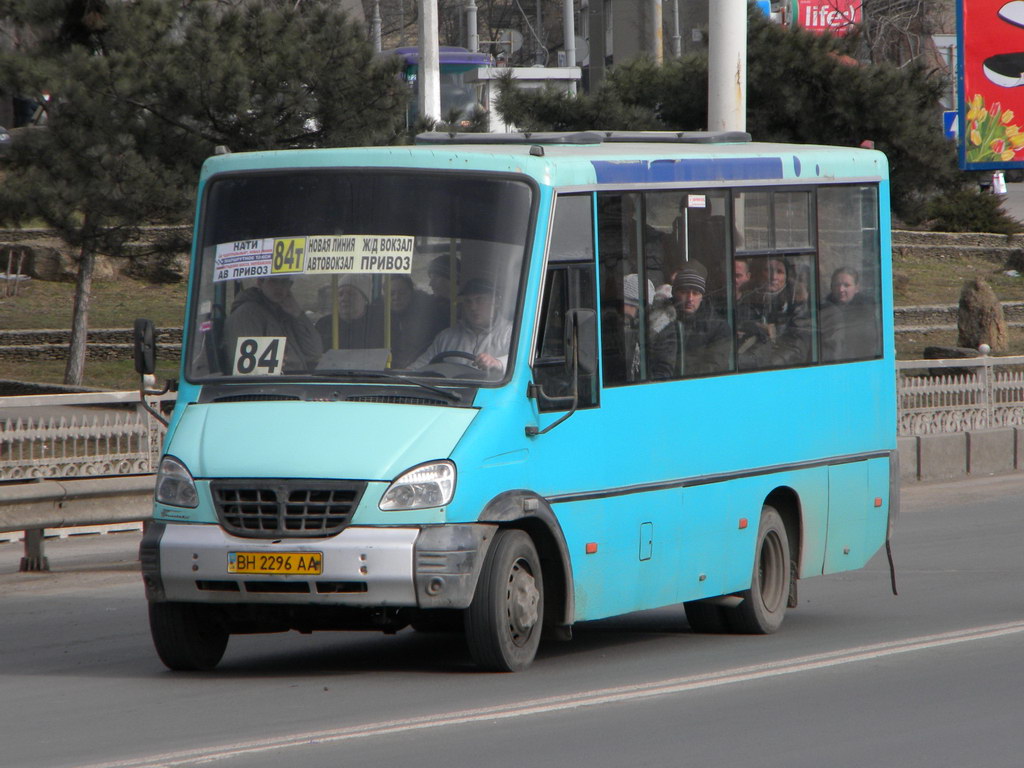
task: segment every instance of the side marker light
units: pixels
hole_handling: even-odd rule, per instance
[[[747,518],[740,518],[738,526],[739,530],[745,530],[748,526],[749,522]]]
[[[595,542],[587,542],[585,548],[586,554],[593,554],[597,553],[598,549],[598,544]]]

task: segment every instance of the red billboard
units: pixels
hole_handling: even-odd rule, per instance
[[[1024,166],[1024,68],[1024,0],[958,0],[959,87],[959,146],[961,167],[969,169],[998,169]]]
[[[853,25],[860,23],[862,16],[862,0],[794,0],[792,10],[794,20],[797,26],[818,33],[829,33],[844,37]]]

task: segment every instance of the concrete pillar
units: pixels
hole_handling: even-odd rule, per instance
[[[746,48],[747,0],[715,0],[709,6],[709,46],[708,131],[746,131]]]
[[[418,23],[419,43],[418,101],[420,115],[437,121],[441,120],[438,26],[438,11],[437,0],[419,0],[420,11]]]

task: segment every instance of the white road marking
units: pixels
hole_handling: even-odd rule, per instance
[[[75,768],[180,768],[303,746],[320,745],[426,729],[494,721],[638,700],[829,668],[970,642],[982,641],[1024,632],[1024,621],[923,636],[701,674],[623,686],[592,690],[522,702],[401,719],[376,722],[342,728],[294,734],[290,736],[242,741],[230,744],[178,751],[138,758],[80,765]]]

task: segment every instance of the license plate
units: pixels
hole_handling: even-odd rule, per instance
[[[319,552],[277,552],[273,553],[257,552],[228,552],[227,572],[234,574],[321,575],[324,556]]]

